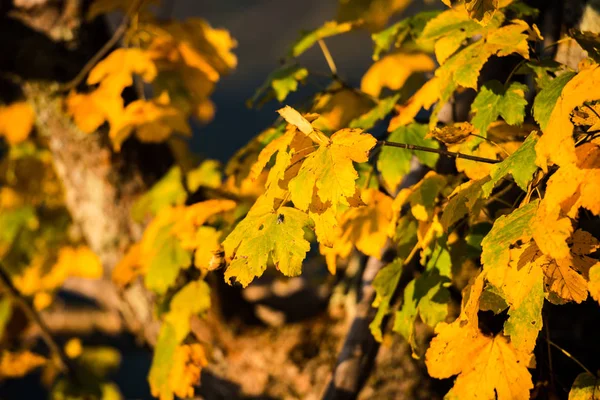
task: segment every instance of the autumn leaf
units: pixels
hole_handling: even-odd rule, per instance
[[[13,352],[3,350],[0,356],[0,379],[5,378],[17,378],[22,377],[34,370],[46,364],[48,360],[44,357],[35,353],[29,351]]]
[[[476,218],[479,215],[485,204],[482,186],[487,183],[489,178],[485,178],[481,180],[471,180],[455,188],[455,189],[449,197],[449,200],[445,207],[440,221],[445,232],[460,219],[469,214]]]
[[[509,125],[519,125],[523,123],[525,115],[525,107],[528,103],[524,96],[528,89],[526,85],[516,82],[512,82],[507,88],[498,81],[493,80],[485,83],[481,88],[471,106],[471,112],[475,114],[471,121],[474,127],[478,130],[480,135],[487,136],[487,129],[490,123],[495,122],[500,115]]]
[[[590,295],[600,304],[600,262],[593,265],[589,270],[589,280],[588,287]]]
[[[497,395],[499,399],[529,398],[529,390],[533,388],[530,374],[527,369],[528,356],[514,347],[503,335],[492,337],[486,336],[479,331],[477,313],[484,282],[483,275],[481,274],[467,290],[460,317],[451,324],[439,323],[436,328],[436,336],[431,342],[426,354],[426,363],[429,374],[437,378],[448,378],[454,375],[458,375],[451,391],[447,394],[447,398],[470,399],[494,399]]]
[[[221,170],[222,166],[220,162],[216,160],[208,159],[202,162],[199,166],[187,172],[186,179],[188,190],[192,193],[196,192],[200,187],[213,188],[217,188],[221,186],[223,178]]]
[[[598,378],[590,373],[585,372],[579,374],[576,378],[570,390],[568,400],[600,400],[600,383]]]
[[[4,136],[7,142],[12,145],[22,142],[28,137],[33,127],[35,120],[35,114],[33,109],[30,104],[24,101],[16,102],[7,105],[0,105],[0,137]]]
[[[120,94],[124,88],[133,84],[133,75],[139,75],[145,82],[150,82],[156,77],[157,71],[156,66],[150,57],[148,53],[140,49],[134,48],[119,48],[110,53],[106,58],[101,61],[91,70],[87,80],[87,85],[92,85],[99,84],[114,94]]]
[[[319,114],[319,117],[312,123],[314,127],[323,131],[331,132],[348,127],[350,123],[373,109],[373,102],[368,96],[362,95],[355,90],[350,88],[344,88],[337,81],[329,86],[325,92],[316,96],[313,107],[311,111]]]
[[[364,23],[369,30],[376,31],[383,28],[391,17],[405,9],[411,2],[411,0],[369,0],[367,1],[350,1],[340,2],[338,7],[337,20],[341,22],[359,20]]]
[[[304,239],[304,228],[309,225],[309,217],[304,213],[296,209],[288,207],[281,207],[275,211],[268,200],[263,198],[258,200],[246,216],[227,237],[223,243],[225,254],[230,263],[225,273],[225,281],[230,282],[233,277],[245,288],[255,277],[260,277],[265,270],[270,260],[285,276],[296,276],[300,274],[303,261],[310,247],[309,242]]]
[[[491,20],[499,6],[499,0],[465,0],[465,7],[469,14],[470,18],[474,19],[483,25],[486,25]]]
[[[169,372],[168,381],[169,385],[172,389],[174,394],[181,398],[190,397],[194,395],[194,388],[197,384],[200,378],[200,373],[202,368],[208,365],[208,361],[202,345],[195,342],[194,344],[178,346],[175,350],[172,368]]]
[[[496,219],[491,230],[482,241],[482,251],[481,260],[485,267],[491,268],[495,266],[508,265],[509,255],[509,246],[519,240],[526,241],[532,237],[531,221],[535,216],[540,202],[536,200],[515,210],[511,213]]]
[[[329,202],[334,209],[340,204],[349,205],[348,199],[354,196],[357,189],[355,182],[358,177],[358,173],[353,166],[352,162],[368,162],[369,151],[377,144],[375,138],[359,129],[348,129],[337,130],[325,144],[319,146],[317,150],[309,154],[304,160],[296,176],[290,180],[288,185],[292,201],[297,208],[304,211],[309,208],[314,190],[323,204]]]
[[[461,143],[471,135],[474,131],[474,127],[468,122],[461,122],[459,123],[454,123],[451,125],[447,125],[440,128],[436,127],[430,132],[426,136],[432,137],[446,144],[454,144]]]
[[[371,333],[377,341],[381,342],[383,340],[382,323],[383,319],[389,312],[389,306],[399,281],[403,268],[403,259],[397,259],[387,265],[378,272],[373,281],[373,286],[376,296],[373,302],[372,306],[378,308],[377,312],[369,326]]]
[[[363,77],[361,83],[361,91],[378,98],[383,88],[388,88],[392,90],[398,90],[402,88],[404,84],[411,75],[415,73],[432,71],[435,66],[433,61],[427,54],[421,53],[395,53],[386,56],[373,64],[367,71]]]
[[[148,191],[138,198],[132,207],[131,212],[132,217],[137,221],[141,221],[148,216],[156,216],[160,210],[168,206],[183,205],[187,197],[187,192],[183,186],[181,169],[178,167],[173,167],[157,182]]]
[[[575,146],[573,135],[573,125],[570,119],[570,115],[573,109],[585,102],[600,99],[600,95],[595,89],[600,81],[600,67],[595,64],[582,70],[574,77],[567,82],[556,102],[550,115],[546,129],[536,146],[536,164],[546,171],[549,163],[554,163],[561,166],[576,163]]]
[[[335,21],[329,21],[320,27],[305,33],[292,45],[290,52],[290,57],[297,57],[314,45],[318,40],[337,35],[350,31],[354,26],[354,22],[345,22],[339,23]]]

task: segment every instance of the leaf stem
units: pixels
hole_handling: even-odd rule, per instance
[[[0,287],[5,294],[16,304],[20,307],[28,319],[32,321],[40,330],[40,335],[54,356],[53,359],[57,366],[61,371],[66,372],[73,377],[75,375],[68,358],[54,339],[48,327],[31,305],[27,299],[23,296],[13,284],[3,265],[0,263]]]
[[[62,92],[66,92],[78,86],[93,68],[117,43],[125,33],[132,15],[135,14],[141,5],[143,0],[134,0],[117,28],[114,32],[112,37],[104,44],[84,66],[76,76],[70,81],[58,88],[58,91]]]
[[[383,146],[387,146],[400,148],[417,151],[422,151],[426,152],[435,153],[449,157],[460,158],[467,160],[491,164],[495,164],[501,162],[500,160],[496,160],[492,159],[469,155],[457,152],[453,152],[445,150],[415,145],[402,143],[392,142],[383,140],[379,140],[378,144]]]
[[[337,68],[332,56],[324,40],[319,38],[318,43],[330,69],[332,74],[335,77],[333,78],[337,77]]]
[[[554,347],[560,351],[574,362],[584,370],[584,371],[593,376],[595,377],[597,376],[593,373],[578,360],[572,355],[568,352],[553,342],[548,338],[546,338],[546,340],[550,345]]]

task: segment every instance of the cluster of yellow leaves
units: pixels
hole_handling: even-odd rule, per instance
[[[180,23],[170,22],[162,23],[148,22],[135,27],[150,39],[142,41],[137,30],[129,33],[130,40],[138,42],[139,47],[117,49],[94,67],[87,78],[87,85],[98,86],[88,93],[71,92],[66,101],[67,110],[82,131],[92,133],[107,121],[110,126],[109,136],[116,150],[135,131],[138,138],[146,142],[162,142],[175,132],[187,135],[191,133],[187,120],[191,115],[205,122],[213,118],[214,107],[208,98],[220,76],[236,66],[237,61],[231,50],[236,44],[227,31],[213,28],[202,19],[191,19]],[[141,99],[125,105],[122,95],[124,89],[134,84],[134,76],[139,76],[142,81],[153,84],[155,97],[149,100]]]
[[[231,200],[208,200],[189,206],[178,206],[162,208],[146,229],[140,242],[131,246],[127,253],[113,271],[113,280],[122,287],[130,283],[138,276],[144,275],[146,286],[160,293],[164,293],[174,281],[178,274],[180,269],[190,267],[192,259],[191,255],[194,251],[194,265],[198,268],[205,271],[214,269],[220,266],[221,239],[222,233],[214,227],[203,224],[209,222],[216,215],[233,209],[237,204]]]
[[[52,300],[52,292],[61,286],[68,277],[79,277],[89,279],[98,279],[102,277],[103,271],[101,263],[97,255],[86,246],[75,247],[67,246],[59,250],[57,260],[51,264],[44,254],[38,254],[34,256],[29,266],[20,274],[13,277],[14,285],[25,295],[30,296],[34,296],[34,304],[37,309],[40,310],[48,306]]]
[[[22,101],[6,105],[0,105],[0,137],[4,136],[7,142],[12,145],[22,142],[28,137],[32,129],[35,119],[35,114],[33,109],[29,103]]]

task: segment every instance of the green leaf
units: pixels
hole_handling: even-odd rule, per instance
[[[12,312],[12,303],[10,299],[5,297],[0,300],[0,340],[1,340],[5,330],[6,326],[11,318]]]
[[[423,152],[384,146],[382,147],[377,163],[377,167],[384,181],[391,192],[395,192],[404,177],[410,170],[410,163],[414,154],[423,164],[433,168],[439,158],[439,154]],[[409,125],[400,127],[395,130],[389,135],[388,140],[392,142],[397,142],[416,145],[438,149],[440,144],[434,139],[425,139],[428,129],[427,125],[414,123]]]
[[[535,119],[538,123],[543,132],[546,127],[553,109],[565,86],[577,73],[568,71],[556,77],[556,78],[549,84],[537,94],[534,101],[533,108],[533,114]]]
[[[528,291],[526,296],[519,305],[511,305],[508,313],[509,317],[504,326],[504,334],[511,336],[511,341],[516,348],[529,352],[534,350],[537,337],[543,325],[542,310],[544,299],[543,272],[539,266],[531,266],[527,279],[531,284],[527,283]]]
[[[294,44],[291,49],[290,54],[293,57],[297,57],[314,45],[318,40],[347,32],[353,29],[355,23],[347,22],[339,23],[335,21],[329,21],[322,26],[314,30],[304,33]]]
[[[157,251],[151,261],[144,279],[145,286],[159,294],[165,294],[168,288],[173,285],[181,269],[190,267],[192,258],[192,251],[183,249],[179,238],[171,234],[172,226],[174,225],[170,224],[163,227],[156,238]]]
[[[422,321],[433,328],[440,322],[444,321],[448,313],[448,302],[450,298],[449,290],[445,287],[451,282],[449,278],[441,275],[437,269],[433,269],[427,271],[422,275],[410,282],[406,288],[404,294],[404,301],[401,309],[396,313],[393,330],[403,335],[409,342],[414,351],[416,344],[414,337],[414,324],[418,314]]]
[[[169,384],[169,374],[174,364],[174,358],[176,349],[180,341],[177,336],[175,328],[169,322],[164,322],[161,327],[158,339],[155,347],[154,354],[148,378],[148,380],[154,388],[156,388],[161,399],[173,399],[173,392]]]
[[[132,218],[139,223],[149,216],[156,216],[159,211],[167,206],[184,204],[187,194],[181,180],[183,179],[180,167],[173,167],[147,192],[138,199],[132,207],[131,212]]]
[[[527,187],[532,178],[533,174],[537,169],[535,162],[536,157],[535,148],[538,136],[535,132],[528,136],[522,145],[512,154],[500,163],[494,165],[490,172],[491,179],[482,186],[484,198],[488,198],[496,184],[505,176],[510,173],[519,187],[523,190],[527,192]]]
[[[484,266],[508,265],[508,254],[509,246],[519,240],[525,240],[531,237],[531,222],[536,213],[539,204],[539,200],[537,200],[515,210],[510,214],[502,216],[495,221],[492,228],[482,242],[482,253],[481,260]]]
[[[292,92],[297,90],[299,81],[303,81],[308,75],[308,71],[306,68],[295,65],[287,65],[271,73],[263,84],[255,93],[248,103],[252,107],[262,98],[264,98],[261,103],[267,102],[273,95],[279,102],[283,102],[291,91]]]
[[[378,308],[377,312],[369,327],[373,336],[378,342],[382,342],[382,331],[381,326],[383,319],[389,312],[389,308],[390,302],[398,284],[403,268],[403,259],[395,259],[394,261],[383,268],[378,272],[373,281],[373,287],[376,293],[376,296],[372,306]]]
[[[482,186],[490,179],[486,177],[480,180],[474,181],[470,181],[456,188],[443,211],[443,213],[440,221],[445,232],[447,232],[450,227],[468,213],[477,216],[485,204],[483,197],[483,193]]]
[[[516,73],[522,75],[526,75],[533,73],[535,77],[535,82],[538,89],[541,90],[547,87],[553,80],[553,78],[560,70],[565,68],[565,66],[557,61],[545,59],[547,60],[535,60],[525,63],[518,69]]]
[[[578,375],[573,384],[569,393],[568,400],[598,400],[600,397],[600,378],[599,378],[586,372]]]
[[[376,106],[366,113],[356,118],[349,123],[349,128],[359,128],[364,130],[368,130],[372,128],[378,121],[384,119],[390,113],[400,97],[400,94],[396,94],[396,95],[388,97],[379,101],[379,102]]]
[[[207,159],[201,163],[198,167],[188,172],[186,176],[187,182],[187,186],[190,192],[195,192],[199,187],[218,188],[222,182],[221,164],[218,160]]]
[[[306,214],[294,208],[288,207],[280,207],[276,212],[268,202],[259,200],[246,216],[227,237],[223,243],[226,257],[230,258],[231,262],[225,273],[225,279],[227,283],[233,278],[245,288],[254,278],[262,275],[270,260],[285,276],[298,276],[301,272],[302,262],[310,248],[310,244],[304,237],[304,228],[309,226],[310,220]]]
[[[499,81],[493,80],[484,84],[471,105],[471,110],[475,115],[471,121],[474,127],[478,129],[481,136],[487,136],[487,127],[501,115],[509,125],[519,125],[523,123],[527,104],[525,97],[525,92],[529,89],[526,85],[513,81],[507,89]]]

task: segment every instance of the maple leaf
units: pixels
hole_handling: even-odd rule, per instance
[[[175,350],[172,368],[169,372],[168,382],[175,395],[181,398],[190,397],[194,395],[194,388],[197,384],[200,378],[200,373],[202,368],[209,364],[204,349],[201,344],[195,343],[194,344],[178,346]]]
[[[0,359],[0,378],[15,378],[22,377],[34,370],[47,363],[48,360],[44,357],[35,353],[29,351],[13,352],[4,350],[1,354]]]
[[[290,52],[290,57],[297,57],[314,45],[318,40],[348,32],[354,28],[354,22],[343,22],[339,23],[335,21],[329,21],[322,26],[311,31],[304,33],[292,46]]]
[[[473,284],[465,290],[462,310],[458,319],[451,324],[439,323],[435,330],[437,334],[431,342],[426,354],[426,363],[429,374],[437,378],[446,378],[458,375],[453,387],[447,395],[448,398],[473,399],[495,399],[497,394],[498,399],[529,398],[529,390],[533,388],[531,376],[526,367],[528,356],[517,349],[502,335],[491,337],[483,335],[479,329],[477,313],[484,283],[483,274],[480,274]]]
[[[487,129],[490,123],[495,121],[500,115],[509,125],[519,125],[523,123],[525,114],[525,107],[528,103],[524,96],[528,89],[526,85],[516,82],[512,82],[507,88],[498,81],[494,80],[484,83],[471,106],[471,110],[475,115],[471,121],[474,127],[478,130],[480,135],[487,136]]]
[[[300,274],[303,261],[310,247],[309,243],[304,237],[304,228],[309,226],[309,217],[304,213],[291,207],[281,207],[276,211],[266,198],[259,198],[247,215],[226,238],[223,245],[227,259],[231,260],[225,274],[225,279],[228,283],[234,277],[244,288],[256,277],[260,277],[265,270],[269,261],[272,260],[276,267],[286,276],[296,276]]]
[[[356,128],[366,130],[371,129],[380,120],[384,119],[392,110],[400,97],[400,93],[392,96],[380,100],[375,107],[374,107],[366,113],[350,121],[349,126],[351,128]]]
[[[585,372],[578,375],[575,380],[570,390],[569,395],[569,400],[600,400],[600,383],[599,378],[589,373]]]
[[[375,138],[359,129],[346,128],[336,132],[323,144],[305,158],[296,176],[290,180],[288,185],[292,201],[297,208],[304,211],[308,209],[312,199],[314,190],[323,204],[329,202],[334,209],[340,204],[349,205],[347,198],[353,197],[357,190],[355,182],[358,177],[358,173],[354,168],[352,162],[368,162],[369,151],[377,144]]]
[[[505,176],[510,173],[519,187],[523,190],[527,192],[527,187],[532,178],[533,174],[537,169],[535,162],[536,153],[535,152],[535,147],[538,138],[537,134],[534,132],[529,135],[521,146],[517,150],[504,160],[491,168],[490,175],[490,180],[486,182],[482,185],[483,194],[485,198],[488,198],[496,184]]]
[[[30,104],[24,101],[20,101],[5,105],[0,105],[0,137],[4,136],[4,137],[9,144],[14,145],[26,140],[33,127],[35,119],[35,113]]]
[[[600,99],[600,95],[595,89],[600,81],[600,67],[595,64],[587,68],[580,70],[577,75],[567,82],[554,106],[543,135],[536,146],[536,164],[546,171],[549,161],[561,166],[576,163],[575,144],[573,137],[573,125],[570,119],[571,110],[585,102]]]
[[[509,245],[513,244],[519,240],[526,241],[533,236],[531,222],[535,215],[540,202],[537,200],[515,210],[511,213],[496,219],[491,230],[482,241],[482,251],[481,260],[485,267],[508,265],[509,255]]]
[[[426,53],[395,53],[386,56],[373,64],[367,71],[361,81],[361,91],[378,98],[382,89],[387,88],[394,90],[401,89],[409,77],[415,73],[432,71],[435,67],[433,60]]]
[[[271,73],[261,87],[257,89],[254,95],[248,102],[249,106],[254,106],[260,100],[260,103],[265,103],[274,95],[276,99],[280,102],[284,101],[288,94],[297,90],[298,86],[298,82],[303,82],[308,75],[308,71],[306,68],[295,65],[288,65],[290,66],[285,66]],[[263,97],[265,99],[259,100]]]
[[[414,351],[417,347],[415,339],[415,321],[418,315],[423,322],[432,327],[435,328],[438,323],[444,321],[448,313],[448,302],[450,299],[450,293],[446,287],[450,280],[448,277],[440,275],[439,269],[429,268],[425,273],[409,283],[405,289],[404,294],[404,300],[401,308],[395,315],[393,330],[401,334],[410,344]]]
[[[90,72],[87,79],[87,84],[90,85],[100,84],[114,94],[120,94],[124,88],[133,84],[133,74],[139,75],[145,82],[150,82],[156,77],[157,71],[156,66],[150,57],[148,53],[143,50],[135,48],[119,48],[112,52],[95,66]]]
[[[393,203],[392,207],[397,216],[400,212],[404,204],[409,203],[411,208],[411,212],[417,220],[425,222],[431,221],[431,217],[434,216],[434,208],[436,204],[438,196],[447,185],[447,181],[445,177],[434,172],[430,171],[424,176],[422,180],[409,188],[402,189],[397,195]]]
[[[221,164],[218,160],[206,159],[198,167],[186,173],[186,180],[188,189],[192,193],[196,192],[200,187],[217,188],[222,185],[222,179]]]
[[[391,193],[395,193],[404,176],[410,171],[411,165],[411,161],[414,155],[422,163],[433,169],[440,155],[433,153],[422,152],[383,146],[380,152],[377,162],[377,167],[384,181]],[[414,123],[406,126],[399,126],[397,129],[390,133],[387,139],[391,142],[398,142],[433,148],[439,148],[439,144],[435,140],[427,139],[426,134],[428,129],[427,125]]]
[[[390,132],[395,130],[400,126],[406,125],[414,121],[415,117],[421,108],[428,109],[440,99],[440,79],[435,77],[426,82],[404,105],[396,107],[397,114],[390,122],[388,129]]]
[[[506,155],[515,152],[522,144],[522,140],[509,141],[497,144],[493,144],[487,141],[482,141],[478,136],[471,136],[464,142],[448,146],[448,149],[451,151],[497,160]],[[463,172],[468,178],[477,180],[482,179],[490,175],[496,164],[482,163],[458,157],[455,161],[456,167],[459,172]]]

